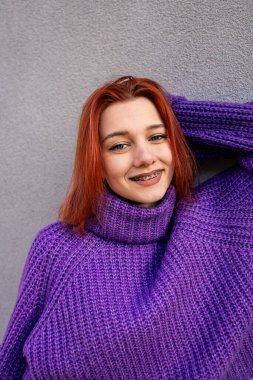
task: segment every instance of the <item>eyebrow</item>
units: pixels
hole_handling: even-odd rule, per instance
[[[107,139],[117,136],[125,136],[129,134],[128,131],[118,131],[107,135],[102,141],[102,143],[106,141]],[[157,129],[162,127],[165,128],[164,124],[153,124],[155,125],[151,125],[146,128],[146,130],[150,130]]]

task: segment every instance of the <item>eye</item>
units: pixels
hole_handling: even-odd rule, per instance
[[[122,150],[123,148],[121,147],[126,146],[128,145],[126,144],[118,144],[114,146],[109,149],[110,150]]]
[[[161,135],[155,135],[151,137],[151,140],[155,141],[159,141],[165,139],[167,139],[167,135],[163,134],[159,134]]]

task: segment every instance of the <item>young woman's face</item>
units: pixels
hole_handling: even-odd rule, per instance
[[[172,180],[174,169],[174,164],[166,129],[156,108],[150,100],[144,97],[140,97],[112,104],[103,111],[100,122],[100,138],[102,149],[102,154],[104,177],[112,190],[117,194],[127,199],[137,203],[140,207],[151,207],[163,198]]]

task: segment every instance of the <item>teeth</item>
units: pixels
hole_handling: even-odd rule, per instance
[[[158,176],[160,172],[157,172],[153,174],[148,176],[141,177],[137,177],[132,180],[136,181],[143,181],[148,180],[154,178]]]

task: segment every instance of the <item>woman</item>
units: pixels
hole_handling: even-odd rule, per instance
[[[194,101],[168,95],[156,82],[143,78],[123,77],[96,90],[86,102],[81,116],[73,175],[66,198],[60,207],[59,220],[41,230],[33,241],[22,276],[17,301],[1,347],[0,379],[6,379],[153,379],[227,379],[249,380],[253,375],[253,244],[252,230],[253,212],[253,114],[252,103],[240,104]],[[221,157],[236,158],[237,165],[222,172],[193,189],[193,180],[196,174],[195,160],[186,142],[185,135],[197,159]]]

